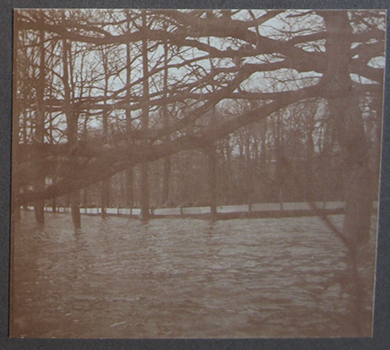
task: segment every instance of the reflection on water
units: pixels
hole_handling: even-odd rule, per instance
[[[103,220],[97,217],[82,217],[83,230],[73,233],[70,215],[49,213],[45,226],[40,228],[35,225],[32,213],[22,213],[22,222],[14,231],[13,301],[11,337],[100,337],[123,338],[266,337],[349,336],[353,331],[351,324],[351,297],[341,283],[348,272],[345,258],[346,250],[342,244],[318,218],[245,219],[211,222],[195,219],[156,219],[144,224],[137,220],[113,217]],[[373,263],[367,263],[366,276],[373,278]],[[371,294],[366,305],[367,313],[371,313]],[[342,216],[333,216],[335,223],[341,226]],[[370,333],[369,322],[366,333]]]

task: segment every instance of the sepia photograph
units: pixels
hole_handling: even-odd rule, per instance
[[[373,337],[373,328],[384,88],[386,17],[385,10],[299,10],[15,9],[13,21],[13,85],[9,335],[13,338],[157,338],[310,338]]]

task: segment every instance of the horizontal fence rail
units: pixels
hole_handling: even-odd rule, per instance
[[[286,203],[261,203],[238,205],[231,205],[217,206],[217,214],[259,213],[276,212],[282,212],[313,211],[312,204],[305,202],[288,202]],[[180,207],[168,208],[159,208],[151,209],[151,213],[156,216],[186,216],[211,214],[210,206],[194,207],[188,207],[178,206]],[[140,216],[140,208],[111,208],[105,208],[105,214],[111,215]],[[317,210],[325,210],[329,211],[334,210],[343,210],[345,206],[345,202],[341,201],[336,201],[322,202],[313,202]],[[102,213],[102,208],[95,207],[93,208],[88,208],[80,207],[80,213],[88,215],[98,215]],[[70,207],[56,207],[56,213],[70,213],[71,211]],[[45,206],[45,212],[53,212],[53,208],[50,206]],[[374,201],[373,204],[373,209],[378,209],[378,202]],[[27,210],[33,210],[34,206],[28,206]]]

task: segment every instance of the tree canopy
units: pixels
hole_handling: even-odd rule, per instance
[[[315,101],[321,107],[326,105],[333,116],[344,113],[342,124],[347,120],[348,106],[355,105],[359,108],[351,113],[359,115],[347,125],[355,136],[344,139],[347,148],[358,133],[358,124],[365,123],[369,115],[376,115],[376,125],[380,125],[384,67],[385,13],[380,11],[262,10],[88,10],[19,10],[15,11],[14,100],[14,142],[13,147],[14,205],[20,205],[36,200],[58,197],[106,179],[130,166],[160,159],[184,150],[205,148],[244,127],[272,116],[298,104]],[[336,101],[336,109],[342,107],[344,111],[335,111],[331,101]],[[35,184],[38,178],[46,180],[39,187]],[[363,137],[370,140],[366,124]],[[214,114],[215,109],[234,112]],[[340,137],[337,142],[344,147]]]

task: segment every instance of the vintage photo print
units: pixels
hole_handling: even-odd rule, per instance
[[[370,337],[373,333],[373,322],[385,55],[386,12],[381,10],[196,10],[20,9],[14,11],[11,261],[10,300],[10,336],[26,338],[241,338]]]

